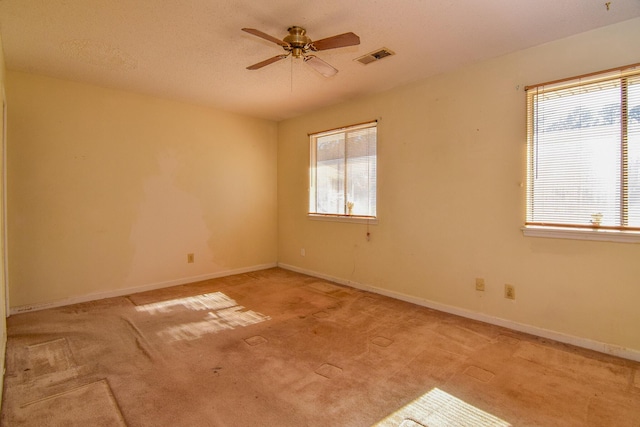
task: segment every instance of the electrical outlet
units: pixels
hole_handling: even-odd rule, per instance
[[[300,251],[300,255],[304,257],[306,256],[306,252],[304,248],[303,247]]]
[[[515,286],[509,284],[505,284],[505,288],[504,295],[505,298],[515,300],[516,296],[515,291]]]
[[[187,253],[187,263],[194,263],[194,255],[193,253],[189,253],[188,255]]]
[[[476,278],[475,281],[475,289],[478,291],[485,291],[485,282],[483,278]]]

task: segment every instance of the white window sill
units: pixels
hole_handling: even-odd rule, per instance
[[[309,213],[308,218],[312,220],[322,221],[354,223],[375,225],[379,223],[377,218],[359,216],[355,215],[331,215],[315,214]]]
[[[640,232],[605,230],[597,230],[577,229],[556,227],[530,226],[526,226],[521,229],[525,237],[536,237],[579,240],[603,241],[629,243],[640,243]]]

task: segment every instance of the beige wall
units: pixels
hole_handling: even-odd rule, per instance
[[[8,216],[10,305],[15,308],[113,292],[118,290],[198,278],[272,264],[277,261],[277,222],[276,189],[277,123],[109,89],[10,71],[7,76],[7,96],[10,106],[8,120]],[[195,263],[187,264],[187,253],[195,253]]]
[[[342,104],[279,124],[278,181],[279,262],[303,270],[376,287],[484,315],[633,350],[640,351],[640,245],[632,244],[523,237],[521,230],[525,213],[525,93],[522,86],[628,64],[640,61],[636,47],[640,39],[640,19],[630,21],[466,67],[407,86],[364,99]],[[365,225],[308,220],[307,215],[308,133],[374,119],[379,117],[378,171],[379,175],[378,202],[379,224],[370,226],[371,240],[367,242]],[[502,297],[505,282],[516,286],[517,301],[510,301]],[[481,294],[474,289],[476,276],[486,279],[487,291]]]

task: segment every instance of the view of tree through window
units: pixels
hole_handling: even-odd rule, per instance
[[[625,230],[640,229],[640,75],[634,74],[596,79],[586,83],[581,82],[553,88],[536,87],[528,90],[528,168],[527,225],[550,225]]]
[[[376,217],[376,204],[377,128],[375,122],[364,125],[355,126],[337,131],[331,131],[311,136],[310,195],[309,212],[315,214],[338,215],[349,215],[371,217]]]

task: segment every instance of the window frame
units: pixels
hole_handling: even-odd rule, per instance
[[[308,134],[309,140],[309,161],[307,215],[309,219],[314,220],[370,224],[378,224],[378,216],[377,195],[378,191],[377,178],[377,169],[378,133],[379,124],[378,120],[374,120]],[[314,202],[317,208],[317,195],[316,176],[317,162],[316,158],[317,154],[317,138],[336,134],[353,132],[368,128],[376,128],[376,156],[375,181],[376,185],[375,192],[375,198],[376,208],[375,215],[342,214],[336,213],[324,213],[311,210]],[[348,169],[345,167],[344,174],[345,188],[347,185],[347,181]]]
[[[533,165],[536,161],[535,152],[535,135],[534,124],[535,120],[534,97],[541,94],[573,88],[577,88],[601,82],[620,81],[621,93],[626,90],[627,78],[637,79],[640,75],[640,63],[559,80],[525,87],[527,107],[526,111],[527,133],[526,198],[525,202],[526,212],[523,234],[530,237],[542,237],[583,240],[611,241],[615,242],[636,243],[640,242],[640,228],[636,226],[627,226],[622,220],[618,226],[603,226],[597,225],[591,226],[580,224],[561,224],[539,221],[532,221],[533,182],[532,176],[534,169]],[[630,119],[627,114],[626,93],[625,91],[620,104],[621,135],[620,140],[622,156],[618,165],[622,179],[623,192],[627,190],[625,181],[628,177],[627,138],[627,131]],[[622,210],[629,209],[624,193],[621,200]]]

